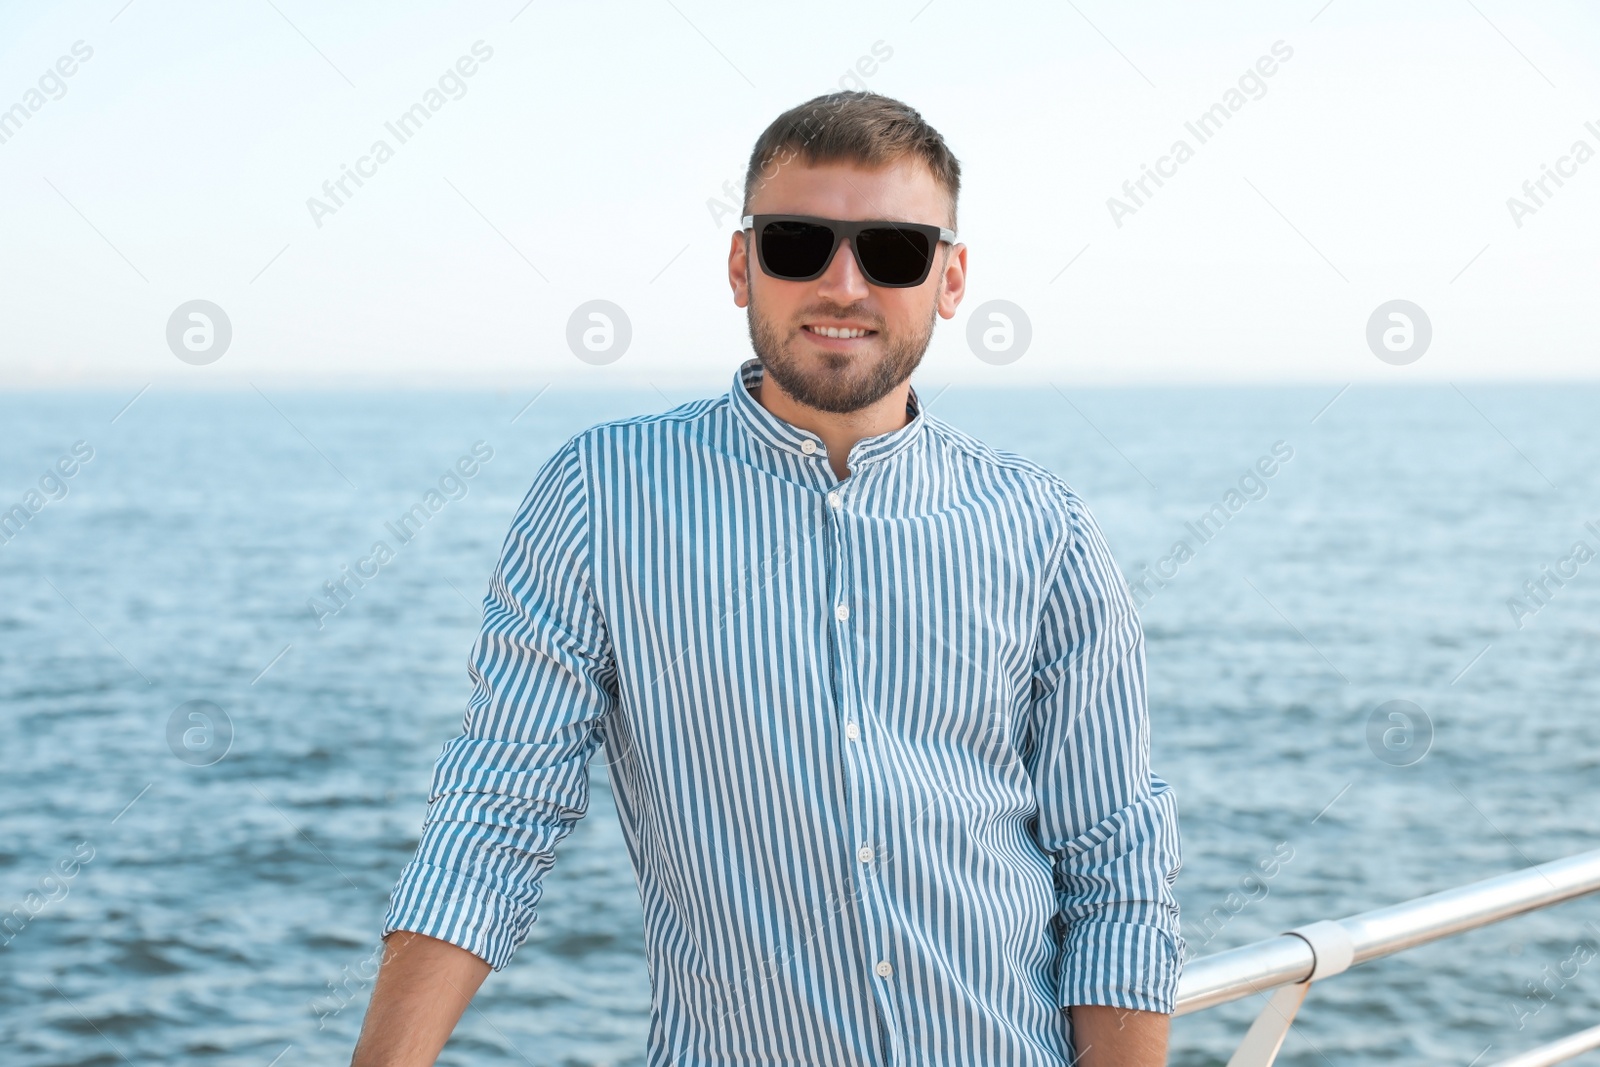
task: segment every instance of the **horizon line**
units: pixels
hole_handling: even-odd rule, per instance
[[[653,392],[668,389],[675,391],[711,389],[710,395],[719,395],[729,388],[722,375],[712,380],[608,383],[571,380],[521,381],[503,383],[420,380],[403,383],[280,378],[228,379],[214,382],[139,380],[103,382],[44,381],[24,383],[0,383],[0,396],[45,393],[119,393],[129,389],[148,389],[160,386],[165,391],[188,393],[250,393],[258,384],[299,392],[398,394],[432,392],[475,394],[554,388],[583,393]],[[1146,379],[1095,379],[1072,381],[1044,378],[1001,383],[950,379],[911,382],[921,391],[959,387],[994,392],[1029,390],[1055,385],[1078,389],[1337,388],[1363,386],[1382,388],[1448,387],[1457,381],[1485,385],[1530,386],[1600,386],[1600,372],[1592,376],[1530,377],[1461,375],[1451,378],[1428,376],[1406,381],[1370,377],[1289,379],[1281,378],[1201,379],[1158,381]]]

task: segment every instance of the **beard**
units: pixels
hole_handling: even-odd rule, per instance
[[[801,356],[802,330],[798,324],[787,331],[760,312],[752,290],[747,316],[752,347],[767,373],[786,394],[807,407],[836,414],[849,414],[877,402],[907,379],[922,360],[931,339],[937,315],[937,305],[931,308],[925,328],[912,334],[892,335],[879,324],[874,338],[878,352],[851,355],[818,350],[814,356]],[[860,303],[845,307],[824,303],[805,309],[800,321],[812,318],[854,319],[871,323],[872,317]]]

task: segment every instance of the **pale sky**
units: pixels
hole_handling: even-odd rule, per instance
[[[102,3],[0,7],[0,157],[0,386],[416,386],[645,385],[723,389],[750,346],[724,274],[735,204],[719,215],[709,204],[740,183],[753,139],[781,111],[833,87],[863,60],[861,84],[912,104],[943,134],[962,163],[961,238],[969,247],[970,291],[955,320],[941,321],[917,381],[985,384],[1593,379],[1599,370],[1600,163],[1575,145],[1600,153],[1600,12],[1591,4],[1489,0],[1182,3],[977,5],[950,0],[763,5],[666,0],[614,4],[202,2],[108,0]],[[1403,367],[1380,361],[1367,346],[1368,317],[1397,298],[1421,307],[1432,324],[1429,350]],[[168,318],[191,299],[218,304],[232,324],[229,349],[205,366],[182,362],[167,345]],[[603,366],[578,359],[566,343],[569,316],[595,298],[621,306],[632,328],[628,350]],[[1020,306],[1032,325],[1028,351],[999,366],[976,357],[966,340],[972,311],[992,299]],[[315,220],[306,202],[384,139],[393,151],[335,211]],[[1115,221],[1107,201],[1184,139],[1192,151],[1133,212]],[[425,125],[403,144],[387,127],[445,77]],[[1507,205],[1548,168],[1567,171],[1519,221]],[[1185,127],[1239,86],[1223,127],[1202,143]]]

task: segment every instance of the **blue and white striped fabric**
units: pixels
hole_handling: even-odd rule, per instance
[[[503,969],[534,923],[555,846],[586,812],[590,756],[602,750],[641,893],[652,992],[649,1065],[1061,1065],[1071,1061],[1068,1004],[1099,1004],[1171,1012],[1184,949],[1172,885],[1180,860],[1174,793],[1149,768],[1143,636],[1129,592],[1084,504],[1057,476],[1018,455],[990,448],[926,413],[912,390],[906,426],[857,442],[838,481],[820,439],[771,415],[751,395],[764,370],[748,359],[726,395],[592,427],[571,437],[539,470],[507,536],[469,668],[474,684],[462,734],[443,746],[419,849],[398,882],[384,925],[451,941]]]

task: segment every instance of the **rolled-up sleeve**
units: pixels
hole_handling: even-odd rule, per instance
[[[1045,592],[1033,666],[1034,774],[1039,806],[1039,845],[1052,860],[1063,932],[1059,969],[1059,1005],[1103,1005],[1167,1013],[1173,1012],[1184,947],[1173,885],[1181,864],[1175,797],[1168,784],[1150,771],[1143,635],[1131,595],[1096,523],[1072,491],[1062,489],[1067,529]]]
[[[468,659],[472,688],[461,734],[446,743],[434,767],[428,808],[419,844],[393,892],[382,932],[413,931],[459,945],[500,971],[529,934],[557,844],[588,810],[588,760],[602,739],[597,725],[616,702],[615,660],[591,582],[587,493],[580,462],[580,437],[572,438],[540,468],[513,521],[485,599],[483,624]]]

